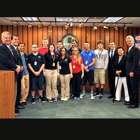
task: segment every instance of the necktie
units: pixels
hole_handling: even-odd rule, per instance
[[[9,49],[12,55],[14,56],[13,50],[12,49],[10,45],[9,48]]]
[[[111,60],[113,57],[113,50],[111,50]]]

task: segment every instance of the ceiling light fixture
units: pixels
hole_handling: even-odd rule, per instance
[[[94,25],[93,30],[97,30],[97,26],[95,26]]]
[[[124,30],[128,29],[127,28],[125,24],[124,25]]]
[[[67,23],[65,26],[65,29],[68,29],[69,27],[69,25]]]
[[[93,26],[94,24],[93,29],[93,30],[97,30],[97,27],[94,22]]]
[[[42,27],[41,23],[39,26],[38,24],[38,28],[41,28]]]
[[[52,22],[49,22],[51,23],[47,26],[50,28],[52,27],[52,23],[51,25]]]
[[[79,24],[79,28],[82,28],[82,24],[80,22]]]
[[[26,21],[38,21],[38,18],[36,17],[21,17]]]
[[[118,30],[117,23],[114,28],[116,30]]]
[[[73,25],[72,21],[70,24],[71,28]]]
[[[116,22],[125,17],[109,17],[107,18],[102,22]]]
[[[18,20],[17,23],[13,26],[16,27],[19,25]]]
[[[106,26],[104,26],[104,29],[108,29],[109,25],[110,24],[106,24]]]
[[[33,23],[31,22],[28,26],[28,28],[31,28]]]

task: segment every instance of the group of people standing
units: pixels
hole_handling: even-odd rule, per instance
[[[62,101],[66,101],[72,98],[75,100],[80,100],[86,97],[86,85],[88,80],[90,88],[90,98],[95,99],[98,95],[101,100],[104,95],[104,89],[106,78],[106,71],[108,68],[108,79],[110,92],[110,96],[107,98],[112,98],[113,103],[121,100],[121,96],[122,86],[123,84],[124,90],[125,100],[124,104],[129,106],[127,108],[138,108],[138,86],[140,75],[140,50],[135,46],[134,42],[134,38],[129,34],[126,38],[126,43],[129,49],[125,54],[124,50],[124,46],[120,46],[116,48],[115,42],[111,41],[109,44],[109,50],[105,50],[103,40],[97,40],[97,48],[93,51],[90,46],[89,42],[84,42],[84,51],[79,48],[75,39],[71,39],[71,48],[68,50],[64,47],[62,42],[60,41],[57,42],[57,49],[53,43],[49,43],[48,39],[44,38],[42,41],[42,47],[40,47],[36,44],[32,44],[32,52],[27,55],[24,51],[24,47],[25,43],[19,41],[19,37],[16,35],[11,36],[11,35],[8,31],[4,31],[1,35],[2,43],[0,46],[0,70],[10,70],[15,71],[15,116],[19,116],[19,109],[24,109],[27,104],[26,100],[30,90],[31,94],[31,103],[35,105],[36,99],[36,90],[38,90],[38,100],[44,103],[47,99],[48,102],[56,102],[59,94]],[[60,86],[60,89],[57,88]]]

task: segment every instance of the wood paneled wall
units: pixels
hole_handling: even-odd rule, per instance
[[[93,27],[84,27],[80,28],[78,27],[74,27],[74,26],[67,29],[64,28],[66,27],[58,26],[50,27],[44,26],[41,28],[36,27],[38,26],[34,26],[31,28],[26,27],[28,26],[20,26],[16,27],[7,25],[0,25],[0,34],[4,31],[9,31],[10,33],[14,35],[18,35],[20,40],[25,42],[25,51],[26,53],[30,53],[32,44],[36,43],[40,48],[42,45],[42,39],[44,38],[48,38],[50,42],[52,42],[56,45],[58,40],[61,40],[64,35],[68,34],[72,34],[76,36],[77,36],[79,42],[79,46],[83,51],[84,47],[84,43],[85,41],[89,41],[90,43],[91,49],[94,50],[97,48],[97,42],[100,38],[101,39],[105,42],[105,44],[104,48],[108,50],[109,49],[108,45],[111,40],[115,41],[116,45],[116,47],[119,46],[124,46],[125,50],[126,53],[127,49],[127,45],[126,47],[125,37],[128,35],[132,35],[140,34],[140,28],[132,27],[128,27],[127,30],[123,30],[123,27],[119,27],[118,30],[114,30],[113,26],[108,29],[104,29],[103,27],[98,27],[98,29],[97,30],[93,30]],[[106,74],[106,83],[105,90],[109,90],[108,86],[108,82],[107,73]],[[0,42],[1,44],[1,39]]]

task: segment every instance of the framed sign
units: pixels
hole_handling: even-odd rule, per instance
[[[76,41],[78,47],[78,40],[76,36],[72,34],[68,34],[64,36],[63,35],[62,40],[63,45],[68,51],[71,47],[70,45],[71,43],[72,38],[73,39],[77,40]]]

